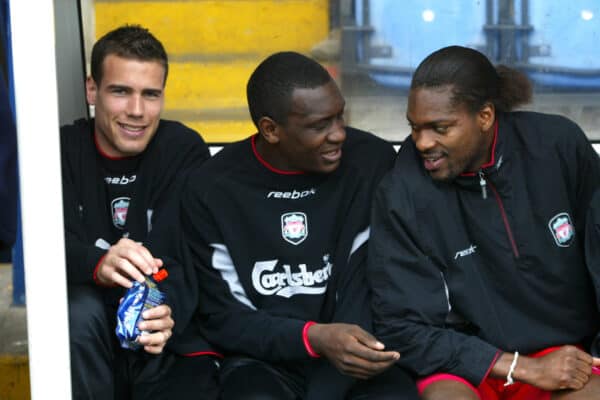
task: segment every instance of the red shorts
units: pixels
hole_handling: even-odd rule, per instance
[[[426,387],[435,382],[442,380],[452,380],[462,383],[471,389],[482,400],[549,400],[551,397],[551,392],[546,391],[525,383],[517,382],[508,386],[504,386],[506,380],[487,377],[477,388],[466,380],[458,376],[445,373],[439,373],[417,380],[418,394],[422,394]],[[559,347],[552,347],[528,356],[531,357],[539,357],[559,349]],[[600,376],[600,369],[593,367],[592,373]]]

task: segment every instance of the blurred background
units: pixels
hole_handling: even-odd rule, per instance
[[[492,61],[515,67],[527,73],[536,85],[535,101],[529,108],[540,111],[564,114],[578,122],[592,139],[600,139],[600,5],[597,0],[405,0],[287,0],[162,1],[82,0],[82,20],[86,58],[93,40],[122,23],[139,23],[146,26],[163,41],[170,56],[172,72],[167,87],[166,117],[181,120],[198,130],[210,142],[227,142],[245,137],[254,132],[246,109],[245,84],[253,68],[266,56],[276,51],[295,50],[313,57],[324,64],[338,81],[348,102],[346,122],[394,141],[402,140],[409,133],[404,115],[406,92],[413,70],[424,57],[436,49],[453,44],[465,45],[483,51]]]

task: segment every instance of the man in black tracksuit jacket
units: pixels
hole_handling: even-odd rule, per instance
[[[144,243],[155,222],[160,219],[170,197],[174,195],[177,177],[185,170],[198,167],[209,157],[208,148],[196,132],[177,122],[161,120],[153,138],[143,153],[134,157],[122,159],[111,159],[103,156],[94,143],[94,121],[79,120],[75,124],[61,127],[61,148],[67,272],[69,295],[72,364],[77,367],[73,372],[73,390],[76,399],[79,394],[84,398],[94,393],[100,399],[105,390],[115,390],[106,380],[112,381],[114,352],[133,353],[128,350],[119,350],[114,329],[116,324],[116,308],[124,289],[103,286],[95,277],[97,268],[111,246],[124,237]],[[169,277],[159,285],[165,293],[175,321],[182,301],[179,289],[188,285],[181,269],[169,269]],[[97,308],[95,292],[101,297],[106,311]],[[208,344],[197,346],[196,351],[207,351]],[[174,330],[181,332],[186,325],[178,324]],[[121,220],[115,216],[123,212],[127,217]],[[103,385],[93,383],[97,380],[105,381]],[[171,342],[170,348],[176,347],[176,342]],[[185,353],[195,351],[187,347]]]
[[[176,178],[187,169],[196,168],[209,157],[208,147],[196,132],[179,123],[160,119],[163,103],[163,91],[167,73],[167,58],[162,44],[145,29],[138,26],[124,26],[108,33],[96,43],[92,52],[92,75],[86,82],[87,102],[95,106],[95,119],[82,120],[61,129],[61,151],[69,307],[72,390],[74,399],[150,398],[163,399],[195,397],[194,390],[202,390],[207,400],[216,393],[215,363],[207,357],[184,357],[187,352],[206,352],[208,345],[199,337],[195,342],[196,347],[181,349],[178,335],[172,338],[168,348],[164,348],[172,333],[181,333],[187,322],[177,315],[185,315],[181,293],[188,281],[182,269],[168,261],[166,248],[156,245],[151,254],[146,245],[150,232],[160,219],[170,198],[177,192]],[[139,338],[142,349],[136,352],[119,348],[115,331],[117,305],[132,280],[140,281],[163,266],[167,268],[170,276],[159,284],[167,297],[166,304],[148,309],[138,327],[150,333]]]
[[[371,199],[376,184],[393,163],[395,152],[390,144],[368,133],[343,126],[344,101],[335,83],[321,65],[299,54],[285,51],[270,56],[259,65],[248,83],[248,97],[251,113],[260,133],[245,140],[229,145],[191,174],[182,190],[180,220],[199,287],[197,328],[213,344],[223,351],[225,358],[221,365],[221,399],[321,399],[350,398],[371,398],[417,399],[414,383],[404,371],[390,366],[398,357],[398,353],[386,351],[372,335],[368,295],[364,274]],[[366,379],[359,384],[333,369],[333,365],[346,375]]]
[[[541,373],[547,377],[526,375],[535,367],[526,356],[555,346],[572,345],[587,346],[600,327],[598,308],[594,299],[594,287],[585,267],[583,247],[585,217],[592,193],[600,184],[600,160],[578,126],[563,117],[527,112],[501,112],[507,92],[522,93],[511,98],[520,99],[526,91],[516,85],[517,78],[507,79],[508,70],[499,69],[501,87],[497,104],[492,105],[495,97],[486,93],[483,101],[472,108],[463,95],[481,77],[480,66],[469,72],[469,63],[487,59],[473,50],[450,46],[435,53],[425,60],[413,79],[407,114],[413,133],[402,145],[394,168],[382,182],[374,200],[368,274],[373,291],[376,334],[388,347],[402,352],[400,363],[424,378],[441,373],[453,374],[464,385],[484,399],[492,398],[486,385],[497,388],[516,380],[529,384],[519,398],[538,399],[559,388],[581,389],[590,377],[592,358],[582,351],[568,347],[558,349],[552,357],[564,352],[583,359],[581,369],[588,374],[563,383],[545,363]],[[419,389],[426,400],[438,390],[451,400],[454,387],[443,387],[444,377],[419,381]],[[431,84],[434,73],[461,70],[446,81],[439,77]],[[502,382],[488,382],[489,377]]]

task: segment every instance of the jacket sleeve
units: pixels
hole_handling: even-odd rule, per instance
[[[598,190],[593,198],[588,214],[586,225],[585,250],[586,264],[592,280],[596,295],[597,310],[600,310],[600,190]],[[600,357],[600,332],[598,332],[591,346],[591,354],[596,357]]]
[[[88,237],[89,235],[85,228],[80,207],[80,201],[77,192],[79,186],[76,181],[77,171],[80,166],[77,161],[84,155],[74,153],[80,147],[70,145],[73,134],[69,129],[79,129],[72,127],[62,127],[61,132],[61,151],[63,202],[63,212],[65,236],[65,247],[67,278],[68,284],[93,284],[93,272],[98,262],[105,254],[106,250],[89,243]]]
[[[168,271],[168,277],[160,283],[160,288],[165,294],[166,302],[171,308],[171,315],[175,323],[173,330],[174,334],[181,334],[189,323],[198,303],[198,292],[196,275],[190,264],[189,256],[181,227],[182,223],[180,207],[181,191],[187,174],[183,174],[174,185],[175,189],[167,202],[163,207],[161,213],[147,239],[146,246],[152,255],[163,260],[163,267]]]
[[[409,196],[402,200],[399,186],[388,177],[383,181],[376,194],[372,214],[369,250],[368,279],[372,290],[372,309],[376,336],[385,344],[387,349],[394,349],[401,353],[399,364],[421,376],[444,372],[461,376],[477,386],[487,374],[495,361],[500,350],[474,336],[470,336],[445,327],[445,319],[450,309],[444,281],[440,268],[427,255],[419,241],[415,213],[411,211]]]
[[[70,180],[69,174],[63,172],[63,212],[65,236],[65,248],[67,279],[68,284],[94,284],[93,273],[100,259],[106,254],[106,250],[86,243],[87,235],[79,209],[79,205],[73,192],[74,185]]]
[[[171,307],[172,317],[176,324],[173,330],[176,334],[180,333],[186,328],[197,305],[197,292],[195,272],[189,265],[189,257],[183,236],[180,205],[182,196],[181,192],[191,173],[199,168],[210,156],[209,149],[199,133],[177,122],[167,121],[166,125],[183,134],[177,136],[177,141],[171,143],[165,151],[169,151],[167,159],[169,165],[165,165],[157,189],[158,197],[153,206],[152,227],[145,244],[154,256],[162,259],[165,267],[169,273],[169,277],[161,283],[161,289],[166,295],[166,303]],[[173,140],[173,136],[167,136],[168,140]]]
[[[335,309],[332,321],[337,322],[354,323],[371,333],[373,332],[372,318],[370,304],[370,289],[365,283],[367,279],[366,272],[367,264],[368,242],[370,235],[370,212],[375,191],[382,178],[393,166],[396,157],[396,153],[392,145],[386,142],[377,148],[377,156],[365,161],[369,164],[361,163],[361,172],[357,175],[362,177],[360,189],[356,196],[346,220],[349,225],[342,228],[339,240],[345,253],[341,257],[348,261],[344,266],[343,273],[336,277],[335,286],[335,293],[330,294],[335,297]]]
[[[578,221],[585,221],[587,211],[589,207],[591,199],[595,191],[600,188],[600,158],[595,150],[581,129],[576,125],[568,137],[575,146],[575,153],[568,158],[577,162],[577,167],[574,172],[574,181],[578,183],[575,189],[577,206],[575,208],[575,213],[574,218],[579,228],[584,229],[584,223],[579,224]]]
[[[310,358],[303,344],[303,328],[306,321],[269,314],[258,309],[249,298],[240,282],[234,262],[218,230],[218,225],[200,195],[191,194],[186,188],[183,195],[182,206],[182,225],[192,263],[198,280],[199,299],[198,308],[201,323],[200,330],[207,340],[229,354],[240,354],[271,362],[305,359]]]
[[[67,282],[70,284],[95,284],[93,277],[95,269],[101,259],[107,251],[98,247],[86,244],[77,237],[76,228],[66,222],[66,214],[65,216],[65,243],[67,271]]]

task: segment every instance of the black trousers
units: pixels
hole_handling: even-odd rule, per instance
[[[285,366],[278,364],[271,364],[258,360],[241,357],[225,358],[222,364],[220,374],[221,400],[297,400],[301,399],[328,400],[342,399],[353,400],[419,400],[414,380],[403,370],[397,367],[393,367],[381,374],[368,380],[357,380],[341,374],[330,364],[323,360],[289,364]]]
[[[116,304],[109,304],[107,300],[114,301],[114,296],[107,296],[100,289],[86,285],[71,286],[69,288],[69,311],[72,389],[73,399],[123,400],[138,399],[216,399],[218,395],[218,368],[213,359],[205,356],[195,357],[180,356],[166,350],[158,355],[152,355],[142,351],[133,351],[120,348],[115,334],[116,320]]]

